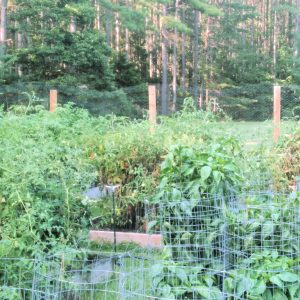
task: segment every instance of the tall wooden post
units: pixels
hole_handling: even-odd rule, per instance
[[[281,87],[276,85],[277,86],[274,86],[274,126],[274,140],[276,143],[279,139],[280,135],[280,131],[281,113]]]
[[[155,132],[154,131],[154,127],[156,124],[157,109],[156,106],[156,86],[154,85],[150,85],[148,86],[149,104],[149,121],[151,125],[150,130],[151,133]]]
[[[57,90],[50,90],[50,112],[55,112],[57,107]]]

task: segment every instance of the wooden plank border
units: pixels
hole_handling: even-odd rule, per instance
[[[124,243],[134,243],[142,247],[158,248],[160,248],[159,249],[163,247],[163,239],[162,235],[158,234],[132,233],[134,232],[116,232],[116,238],[117,244]],[[114,241],[114,232],[112,231],[104,231],[92,230],[89,234],[89,238],[91,241],[100,242],[104,242],[113,243]]]

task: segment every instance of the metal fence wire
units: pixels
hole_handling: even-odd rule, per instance
[[[126,253],[112,253],[84,251],[66,252],[41,259],[29,260],[19,260],[0,259],[0,299],[63,299],[144,300],[169,300],[173,299],[180,300],[257,299],[300,299],[300,209],[299,200],[296,194],[287,195],[269,192],[244,193],[228,197],[203,195],[197,199],[181,199],[181,201],[161,201],[151,215],[152,221],[148,223],[153,232],[162,234],[164,245],[162,249],[136,249]]]
[[[3,104],[5,109],[10,109],[15,105],[27,105],[30,99],[35,99],[34,105],[41,105],[49,110],[49,93],[50,89],[57,89],[59,96],[59,104],[62,105],[72,101],[78,107],[86,109],[93,115],[104,115],[114,113],[117,115],[124,115],[132,117],[143,117],[148,109],[148,89],[146,83],[132,86],[123,87],[110,91],[101,91],[89,88],[85,85],[52,84],[43,82],[20,82],[12,84],[0,86],[0,106]],[[182,89],[178,89],[177,97],[176,110],[181,110],[185,97],[193,97],[199,108],[205,110],[211,110],[215,112],[222,112],[234,120],[241,121],[259,121],[272,120],[273,116],[273,83],[260,83],[258,84],[247,84],[215,90],[211,89],[200,89],[198,96],[194,95],[193,88]],[[300,115],[300,88],[296,85],[282,85],[281,106],[281,115],[283,120],[290,119],[299,119]],[[157,106],[158,114],[161,114],[161,84],[155,84],[157,93]],[[170,85],[168,94],[169,104],[169,111],[172,112],[174,105],[172,102],[172,88]]]

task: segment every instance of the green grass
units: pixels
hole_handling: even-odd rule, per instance
[[[225,122],[211,123],[207,126],[212,126],[214,131],[217,135],[221,136],[225,134],[232,135],[236,136],[240,141],[248,147],[252,148],[256,146],[264,146],[269,147],[274,145],[273,134],[274,126],[272,121],[256,122],[244,122],[229,121]],[[294,121],[282,121],[281,126],[281,138],[285,136],[293,133],[299,124],[298,122]]]

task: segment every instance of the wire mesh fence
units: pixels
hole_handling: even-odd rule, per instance
[[[7,108],[17,104],[28,104],[28,95],[35,94],[40,101],[37,103],[49,109],[49,92],[52,88],[58,90],[59,96],[59,103],[64,104],[68,102],[73,102],[76,106],[87,109],[92,115],[103,115],[112,113],[130,116],[143,116],[148,108],[148,93],[147,84],[141,84],[133,86],[123,87],[110,91],[101,91],[90,89],[84,85],[75,86],[62,84],[58,85],[51,85],[50,83],[38,82],[21,82],[8,85],[2,85],[0,88],[0,103]],[[223,89],[200,89],[198,97],[194,96],[193,88],[178,89],[176,106],[173,102],[172,88],[170,85],[168,96],[170,102],[169,109],[172,113],[174,106],[178,110],[182,108],[185,97],[194,97],[199,108],[206,110],[208,109],[216,112],[221,111],[234,120],[243,121],[260,121],[271,120],[273,117],[273,83],[261,83],[259,84],[246,84],[235,87],[230,87]],[[298,119],[300,115],[300,88],[296,85],[286,85],[282,87],[282,119]],[[161,85],[156,83],[157,97],[157,106],[159,115],[161,111]]]
[[[122,256],[115,253],[76,252],[74,253],[64,253],[50,257],[40,262],[36,265],[33,289],[38,298],[44,295],[46,299],[104,299],[119,299],[120,288],[119,271],[119,266]]]
[[[177,201],[161,201],[152,211],[150,226],[153,232],[161,233],[165,245],[160,249],[144,249],[136,248],[131,251],[118,253],[113,252],[71,251],[35,260],[11,259],[0,259],[0,299],[64,299],[151,300],[173,299],[180,300],[186,299],[195,300],[206,299],[210,300],[225,299],[300,299],[300,208],[299,199],[296,194],[285,194],[270,192],[257,192],[252,191],[226,197],[211,195],[203,195],[196,199],[181,199]]]
[[[32,287],[33,281],[33,270],[35,261],[31,259],[17,258],[13,259],[9,258],[0,258],[0,299],[10,300],[11,299],[33,299]]]

